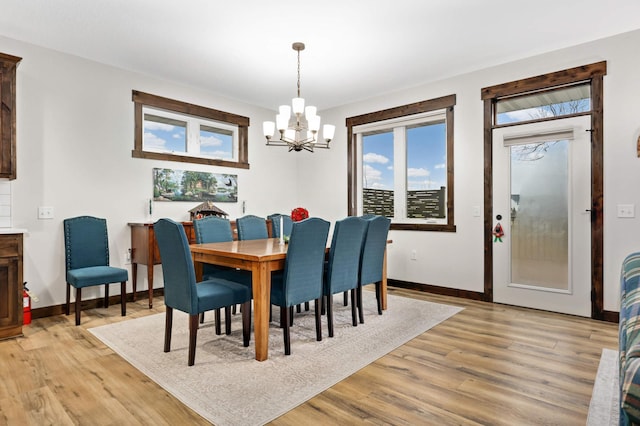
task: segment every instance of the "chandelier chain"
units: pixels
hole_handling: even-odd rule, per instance
[[[300,73],[301,66],[300,65],[300,50],[298,50],[297,53],[297,97],[300,98]]]

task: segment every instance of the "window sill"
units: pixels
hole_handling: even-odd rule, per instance
[[[421,231],[444,232],[456,232],[456,225],[434,224],[423,224],[395,223],[391,223],[390,228],[392,230],[400,230]]]
[[[132,152],[132,157],[137,158],[161,160],[180,162],[187,163],[192,163],[236,168],[249,169],[250,167],[248,162],[239,162],[215,159],[210,159],[206,158],[172,154],[166,153],[160,153],[133,149]]]

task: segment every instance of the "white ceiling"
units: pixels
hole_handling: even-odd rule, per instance
[[[301,54],[301,95],[322,110],[447,77],[640,28],[640,0],[541,0],[523,2],[514,0],[325,0],[316,2],[297,0],[179,0],[0,0],[0,35],[204,89],[235,99],[275,110],[278,104],[287,103],[296,93],[296,53],[290,46],[295,41],[303,41],[307,47]]]

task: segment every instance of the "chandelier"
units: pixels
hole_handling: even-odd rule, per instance
[[[281,105],[275,121],[264,121],[263,126],[263,133],[267,140],[266,144],[273,146],[287,146],[289,151],[300,151],[305,150],[313,152],[314,148],[329,148],[329,143],[333,138],[335,131],[335,126],[328,124],[323,125],[323,141],[318,141],[318,134],[320,126],[320,116],[316,115],[317,109],[313,106],[305,106],[305,101],[300,95],[300,52],[305,49],[304,43],[296,42],[292,46],[293,50],[297,51],[297,97],[292,99],[292,105]],[[279,139],[273,139],[276,127],[279,133]]]

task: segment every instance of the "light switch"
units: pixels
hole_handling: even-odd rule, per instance
[[[617,205],[617,217],[622,218],[631,218],[635,217],[635,205],[633,204],[621,204]]]
[[[42,207],[38,207],[38,219],[53,219],[54,217],[54,208],[49,206],[40,206]]]

